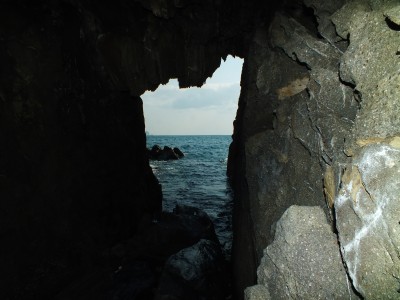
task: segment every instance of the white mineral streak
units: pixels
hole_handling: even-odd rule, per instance
[[[385,193],[378,193],[368,190],[373,181],[379,178],[382,168],[392,168],[399,162],[394,159],[400,150],[395,149],[385,145],[381,145],[380,151],[369,150],[365,151],[362,157],[354,164],[359,169],[362,181],[362,186],[356,194],[355,199],[352,198],[352,192],[355,187],[354,178],[344,185],[340,193],[335,200],[335,206],[337,210],[349,201],[352,209],[359,218],[362,224],[361,228],[356,228],[352,239],[346,243],[340,246],[344,255],[349,275],[351,278],[354,286],[359,292],[364,293],[364,292],[358,281],[360,277],[357,273],[360,265],[362,252],[360,248],[363,239],[368,236],[371,231],[377,230],[382,231],[384,235],[388,235],[389,230],[383,212],[385,207],[392,199]],[[373,201],[373,205],[366,202]],[[367,193],[370,197],[365,197]]]

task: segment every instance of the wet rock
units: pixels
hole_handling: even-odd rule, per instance
[[[182,250],[168,258],[158,288],[155,299],[159,300],[166,299],[225,299],[227,284],[227,277],[226,268],[220,245],[209,240],[202,239],[194,245]]]
[[[347,168],[342,178],[342,187],[338,196],[335,200],[335,206],[337,225],[340,240],[342,255],[355,289],[366,299],[400,299],[400,219],[399,215],[400,209],[399,197],[400,193],[400,144],[392,141],[392,145],[386,143],[366,145],[354,159],[352,165]]]
[[[173,150],[177,155],[179,158],[184,157],[184,154],[179,148],[175,147],[174,146]]]
[[[351,297],[351,290],[341,258],[336,236],[332,231],[326,220],[326,217],[321,207],[291,206],[283,215],[276,225],[275,241],[267,247],[258,270],[258,283],[265,286],[269,291],[271,299],[345,299]],[[254,288],[247,293],[253,292],[262,293],[261,288]],[[249,299],[258,299],[254,297]]]
[[[158,154],[157,160],[175,160],[179,158],[177,154],[173,151],[173,149],[167,146],[165,146],[159,155]]]
[[[177,147],[173,148],[173,149],[165,145],[163,149],[158,145],[154,145],[148,152],[149,159],[158,160],[176,160],[183,157],[184,155],[182,151],[178,148]]]

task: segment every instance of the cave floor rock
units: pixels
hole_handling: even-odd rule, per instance
[[[211,220],[205,212],[193,207],[177,205],[173,212],[163,212],[156,218],[148,218],[143,220],[140,226],[139,234],[129,240],[123,241],[104,252],[103,259],[103,266],[78,279],[62,291],[55,299],[61,300],[74,299],[135,300],[164,299],[209,299],[218,300],[227,298],[230,293],[229,288],[230,284],[229,265],[224,256]]]

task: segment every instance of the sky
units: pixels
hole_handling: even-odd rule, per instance
[[[231,135],[233,132],[233,123],[236,113],[240,90],[240,82],[243,60],[239,58],[235,58],[228,56],[226,61],[221,60],[221,65],[201,88],[193,88],[179,89],[178,80],[172,79],[165,85],[160,85],[156,91],[152,92],[148,91],[142,95],[145,119],[146,130],[149,134],[156,135]]]

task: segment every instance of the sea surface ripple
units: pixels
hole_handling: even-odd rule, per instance
[[[207,213],[213,221],[217,235],[224,250],[228,257],[230,253],[232,237],[232,193],[228,183],[226,173],[228,149],[231,142],[231,136],[226,135],[194,136],[165,136],[147,135],[147,147],[150,148],[154,145],[174,147],[178,147],[184,154],[184,158],[178,160],[162,161],[150,161],[150,165],[162,186],[163,196],[163,211],[172,211],[176,204],[180,204],[193,206],[201,209]]]

